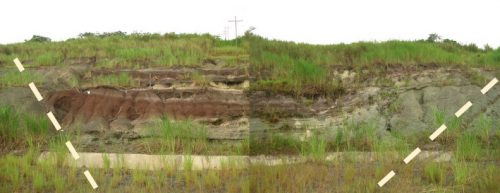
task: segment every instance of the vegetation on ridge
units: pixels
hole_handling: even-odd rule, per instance
[[[35,66],[44,66],[61,65],[67,59],[95,58],[99,61],[101,59],[110,59],[119,58],[118,66],[128,67],[146,62],[159,66],[184,65],[200,65],[204,58],[216,58],[225,57],[229,58],[234,55],[236,50],[235,43],[236,40],[221,40],[214,36],[209,34],[182,34],[168,33],[164,34],[138,33],[127,35],[123,32],[119,33],[115,32],[96,34],[87,32],[79,35],[81,38],[71,38],[65,41],[57,42],[51,42],[49,38],[46,42],[45,37],[39,36],[34,37],[30,40],[23,43],[17,43],[4,45],[0,45],[0,65],[11,64],[13,59],[18,58],[23,62],[30,61]],[[243,58],[248,57],[249,42],[243,37],[238,37],[238,55]]]

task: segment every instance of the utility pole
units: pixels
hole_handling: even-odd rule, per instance
[[[227,28],[225,25],[224,30],[225,40],[227,40],[227,35],[226,37],[227,32],[226,28]]]
[[[226,36],[227,37],[229,37],[229,31],[230,27],[229,26],[225,26],[224,29],[225,40],[227,40]]]
[[[237,22],[243,22],[243,20],[236,20],[236,16],[235,15],[235,20],[229,20],[229,22],[234,22],[235,24],[235,30],[236,44],[236,57],[238,61],[237,43]]]

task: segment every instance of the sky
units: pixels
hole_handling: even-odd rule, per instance
[[[256,28],[253,32],[266,38],[314,44],[333,44],[366,41],[408,40],[425,39],[432,33],[436,33],[442,37],[464,43],[474,43],[480,47],[488,44],[494,48],[500,47],[500,1],[491,0],[465,1],[451,1],[447,0],[435,1],[424,0],[414,1],[389,0],[385,1],[356,0],[344,1],[280,1],[276,0],[216,1],[199,0],[157,1],[146,0],[136,1],[95,0],[77,1],[49,0],[45,1],[33,0],[18,0],[2,2],[0,10],[0,22],[3,26],[0,30],[0,44],[22,42],[36,34],[48,37],[55,41],[59,41],[74,37],[83,32],[108,32],[121,30],[130,33],[134,31],[157,33],[207,33],[224,36],[224,28],[229,26],[229,39],[235,38],[235,24],[227,21],[236,18],[244,21],[237,23],[239,37],[252,26]]]

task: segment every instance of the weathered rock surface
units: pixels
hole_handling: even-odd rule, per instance
[[[248,135],[243,131],[248,131],[248,125],[242,127],[236,123],[230,123],[234,118],[247,116],[249,109],[248,99],[241,90],[227,89],[220,90],[204,88],[127,90],[111,87],[102,86],[95,88],[91,88],[82,93],[70,90],[51,92],[47,92],[44,97],[46,101],[45,105],[48,110],[53,112],[57,119],[61,121],[66,127],[73,128],[79,126],[84,133],[93,133],[110,132],[119,137],[127,137],[134,138],[145,135],[143,131],[153,126],[147,123],[154,123],[155,118],[162,116],[169,116],[178,120],[190,117],[208,119],[214,118],[223,120],[221,125],[217,128],[208,128],[209,137],[219,139],[241,139]],[[86,91],[90,91],[89,95]]]
[[[282,118],[277,122],[271,123],[260,117],[250,117],[250,135],[264,137],[272,131],[286,135],[299,136],[305,135],[309,130],[327,135],[327,139],[333,140],[336,133],[340,128],[346,127],[346,123],[357,125],[364,123],[369,123],[376,126],[377,135],[380,139],[392,137],[391,132],[408,136],[422,132],[433,132],[438,128],[433,111],[439,112],[445,111],[445,124],[449,124],[454,118],[457,111],[469,101],[473,104],[461,117],[463,127],[467,127],[467,130],[475,129],[480,114],[484,112],[486,118],[493,120],[491,134],[499,133],[494,128],[498,128],[500,113],[496,110],[500,105],[500,89],[498,85],[493,88],[483,95],[480,91],[488,82],[480,86],[472,85],[467,73],[460,69],[446,68],[435,68],[412,73],[401,73],[397,71],[388,74],[386,78],[392,80],[394,86],[389,87],[377,85],[377,77],[367,79],[356,86],[354,72],[343,71],[334,75],[342,79],[346,87],[350,87],[342,97],[334,101],[318,98],[312,103],[303,103],[304,99],[299,99],[278,95],[271,95],[260,92],[255,92],[250,95],[250,107],[252,111],[276,111],[302,115],[302,117],[290,117]],[[482,75],[489,81],[493,79],[496,73],[480,70]],[[307,129],[302,128],[304,125]]]

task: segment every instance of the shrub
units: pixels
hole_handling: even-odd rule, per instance
[[[40,43],[47,42],[51,42],[51,39],[47,37],[37,35],[33,35],[33,37],[29,40],[25,40],[25,42],[42,42]]]
[[[429,36],[426,41],[429,42],[434,43],[432,42],[436,42],[436,40],[440,40],[441,38],[442,37],[435,33],[431,33],[433,34],[429,34]]]

